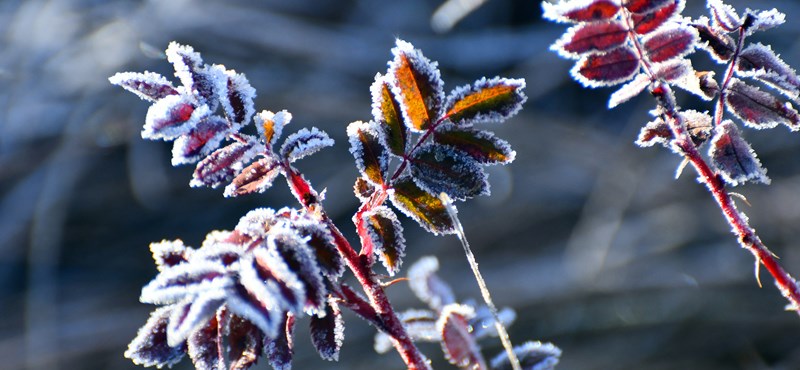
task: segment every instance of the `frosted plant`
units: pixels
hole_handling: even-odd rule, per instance
[[[474,303],[455,303],[447,285],[434,277],[431,259],[420,265],[410,277],[412,288],[432,309],[417,312],[436,321],[422,329],[413,322],[414,310],[398,315],[388,299],[373,267],[379,259],[390,276],[400,273],[406,245],[400,221],[389,203],[433,234],[462,234],[453,205],[445,199],[465,200],[490,192],[483,166],[510,163],[516,155],[507,142],[474,125],[486,122],[501,122],[514,115],[525,101],[523,79],[485,78],[445,94],[437,66],[406,41],[398,40],[386,75],[378,74],[372,87],[372,121],[351,123],[346,131],[359,174],[354,191],[362,205],[353,217],[361,247],[358,253],[324,211],[324,198],[292,164],[335,143],[322,129],[302,128],[281,138],[293,115],[286,111],[254,113],[254,90],[245,76],[220,65],[207,65],[191,47],[171,43],[166,52],[181,86],[176,87],[166,78],[152,72],[116,74],[109,80],[151,103],[141,135],[144,139],[173,141],[172,165],[195,164],[191,187],[223,187],[226,198],[264,192],[282,175],[301,207],[250,210],[231,230],[210,231],[198,249],[175,239],[150,244],[159,274],[141,290],[141,302],[158,305],[124,354],[140,366],[171,367],[187,354],[198,369],[247,369],[264,357],[274,369],[290,369],[296,323],[308,321],[312,342],[323,359],[336,360],[345,338],[341,308],[348,308],[378,329],[382,351],[394,346],[409,369],[429,369],[429,360],[417,349],[414,340],[441,341],[448,361],[464,369],[552,369],[561,353],[554,345],[530,342],[486,363],[475,340],[493,334],[484,325],[511,321],[513,311],[490,312]],[[339,280],[347,267],[366,294],[366,298]]]

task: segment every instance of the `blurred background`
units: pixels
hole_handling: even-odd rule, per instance
[[[448,90],[486,75],[526,78],[529,99],[523,112],[502,126],[492,127],[518,151],[514,165],[490,169],[493,195],[460,205],[460,215],[497,305],[514,307],[519,319],[509,330],[513,341],[538,340],[554,342],[564,350],[559,369],[800,369],[800,318],[783,310],[786,303],[764,272],[762,290],[755,281],[753,256],[739,247],[711,198],[689,169],[677,180],[673,179],[680,158],[660,148],[638,149],[633,143],[654,102],[642,96],[610,112],[605,106],[612,89],[586,90],[568,78],[572,63],[547,50],[566,27],[542,21],[537,0],[490,0],[446,33],[433,32],[430,19],[440,0],[373,1],[369,0],[215,0],[2,0],[0,8],[0,369],[136,369],[122,354],[153,307],[138,303],[139,291],[156,273],[147,244],[164,239],[182,238],[189,245],[199,245],[209,230],[232,228],[246,212],[254,207],[296,205],[286,188],[278,185],[263,195],[224,200],[220,190],[188,188],[192,167],[170,168],[169,144],[143,141],[139,133],[149,104],[108,83],[107,78],[118,71],[153,71],[173,77],[162,52],[171,39],[194,46],[208,63],[220,63],[244,73],[258,92],[256,109],[289,110],[294,114],[293,129],[314,125],[326,131],[340,144],[298,164],[315,186],[327,189],[326,208],[351,238],[357,202],[351,191],[356,172],[346,144],[345,127],[350,121],[370,119],[369,86],[376,72],[384,72],[396,36],[411,42],[439,64]],[[736,188],[753,206],[739,205],[788,271],[800,276],[800,137],[779,126],[774,133],[743,129],[772,177],[773,185]],[[325,363],[312,350],[303,322],[297,327],[296,369],[403,369],[397,354],[377,355],[372,349],[373,329],[347,312],[346,340],[339,363]],[[462,299],[480,296],[456,238],[427,235],[406,218],[407,266],[422,255],[439,256],[442,274]],[[772,45],[791,65],[800,65],[800,9],[797,1],[730,1],[738,10],[776,7],[787,14],[788,24],[753,38]],[[397,309],[422,307],[402,282],[388,289]],[[438,369],[454,368],[444,362],[438,345],[421,345]],[[685,15],[702,15],[705,2],[690,0]],[[499,342],[490,340],[483,343],[487,358],[501,352]],[[696,53],[697,67],[712,67],[705,53]],[[692,97],[680,100],[685,107],[703,107]],[[186,358],[177,368],[192,368]]]

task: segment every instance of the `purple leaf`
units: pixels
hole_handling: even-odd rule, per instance
[[[153,140],[161,139],[164,140],[173,140],[182,135],[187,134],[197,127],[200,121],[207,117],[210,113],[209,107],[205,105],[195,106],[185,95],[170,95],[153,104],[148,110],[142,132],[141,133],[142,138]]]
[[[730,83],[726,101],[726,106],[728,110],[739,118],[747,125],[759,129],[774,127],[782,123],[794,131],[800,129],[800,116],[790,103],[783,102],[773,95],[763,91],[756,87],[748,85],[740,80],[733,78]]]
[[[304,128],[299,131],[288,136],[282,146],[280,152],[282,157],[291,163],[306,156],[313,154],[326,147],[333,146],[335,142],[325,132],[320,130],[313,126],[311,130]]]
[[[378,185],[382,185],[388,172],[389,156],[389,152],[385,146],[381,131],[377,123],[373,122],[368,122],[356,121],[349,124],[347,128],[347,133],[350,145],[350,152],[355,158],[356,166],[363,177]]]
[[[757,14],[749,9],[745,12],[747,17],[752,18],[752,23],[746,28],[745,36],[749,36],[758,31],[764,31],[778,26],[785,23],[785,14],[780,12],[773,8],[773,9],[765,11],[759,11]]]
[[[422,301],[428,304],[428,306],[437,311],[441,311],[444,306],[455,302],[454,294],[447,283],[436,275],[439,265],[438,260],[432,256],[428,256],[420,259],[411,266],[408,270],[408,274],[409,286],[416,296]]]
[[[192,256],[192,261],[204,260],[218,263],[230,269],[232,265],[240,260],[245,250],[245,246],[239,244],[231,241],[233,233],[229,231],[211,231],[206,237],[201,247]]]
[[[233,197],[255,193],[263,193],[266,189],[270,188],[277,177],[283,170],[278,161],[271,157],[265,157],[254,162],[250,165],[242,170],[225,189],[224,196],[229,197]]]
[[[162,271],[147,285],[142,290],[140,298],[141,303],[163,304],[174,303],[182,300],[188,296],[192,296],[206,292],[211,292],[226,288],[231,284],[231,280],[227,277],[225,269],[222,265],[208,261],[194,261],[190,263],[184,263]]]
[[[624,46],[603,54],[588,55],[582,58],[571,70],[571,75],[579,82],[585,86],[590,87],[612,86],[626,81],[632,78],[639,69],[640,64],[640,60],[636,53],[628,46]]]
[[[403,121],[403,115],[401,106],[393,92],[391,86],[388,76],[384,76],[379,73],[376,75],[375,80],[370,89],[372,98],[372,112],[374,119],[382,129],[383,133],[383,138],[391,153],[397,156],[403,156],[406,150],[407,140],[409,133]]]
[[[620,8],[618,1],[604,0],[596,1],[573,1],[569,2],[565,1],[556,3],[546,2],[542,2],[543,14],[544,18],[558,22],[589,22],[605,20],[613,18],[619,12]]]
[[[294,316],[288,313],[280,323],[280,329],[276,336],[271,336],[266,339],[265,351],[268,361],[274,370],[291,370],[291,362],[293,355],[293,346]]]
[[[256,127],[260,137],[270,151],[282,134],[283,128],[291,122],[292,114],[285,110],[275,113],[266,110],[261,112],[254,117]]]
[[[191,255],[194,250],[184,245],[181,239],[177,239],[173,241],[164,240],[150,244],[150,249],[156,264],[157,269],[160,272],[177,265],[188,261]]]
[[[355,196],[363,203],[368,201],[377,188],[373,183],[361,176],[357,178],[353,188]]]
[[[711,14],[714,28],[730,32],[737,30],[743,23],[742,18],[737,13],[735,9],[731,6],[726,4],[721,0],[707,0],[707,6]]]
[[[279,334],[280,321],[275,319],[284,313],[268,307],[269,303],[261,301],[240,284],[235,284],[229,291],[227,298],[227,306],[229,311],[246,319],[255,325],[269,337],[274,337]]]
[[[223,305],[225,301],[226,291],[222,289],[204,292],[196,296],[191,296],[186,298],[180,303],[176,305],[171,315],[167,329],[168,344],[171,346],[176,346],[185,341],[187,337],[202,326],[206,324],[209,319],[216,314],[217,310]],[[190,345],[190,356],[193,358]]]
[[[459,128],[452,124],[439,125],[434,133],[434,141],[439,144],[449,146],[457,149],[465,153],[478,162],[485,165],[496,164],[506,164],[512,162],[515,158],[516,153],[506,141],[496,137],[492,132],[467,128]]]
[[[362,217],[375,252],[383,264],[390,276],[394,276],[398,272],[405,254],[406,243],[403,234],[403,227],[394,212],[386,206],[379,206],[368,212],[365,212]]]
[[[322,273],[332,281],[336,281],[344,272],[345,268],[345,264],[337,249],[334,237],[326,225],[308,216],[305,216],[301,218],[293,221],[293,227],[301,237],[308,239],[307,243],[314,254],[315,259]]]
[[[227,84],[226,94],[220,97],[221,105],[226,114],[227,118],[231,121],[233,129],[237,131],[251,119],[255,113],[254,100],[256,92],[247,79],[243,74],[238,74],[234,71],[224,70],[226,77],[226,86]]]
[[[224,358],[219,351],[222,347],[217,318],[215,316],[203,326],[190,335],[187,340],[188,352],[196,370],[226,370]]]
[[[437,196],[442,191],[453,199],[462,200],[476,196],[489,194],[489,186],[484,171],[475,160],[463,152],[447,146],[430,144],[426,144],[418,148],[411,159],[411,172],[416,183],[429,194]]]
[[[323,360],[338,361],[339,352],[344,339],[344,324],[339,306],[334,299],[328,299],[328,303],[325,307],[325,315],[321,317],[313,314],[310,318],[310,333],[312,342]]]
[[[411,130],[421,132],[425,130],[439,118],[441,114],[444,97],[443,85],[437,63],[429,60],[417,49],[411,44],[397,38],[396,45],[392,50],[394,58],[389,64],[389,69],[387,77],[392,88],[392,92],[397,100],[401,109],[405,125]]]
[[[193,179],[190,182],[190,186],[194,187],[207,186],[214,188],[233,179],[233,177],[243,169],[246,163],[248,163],[258,155],[259,151],[263,151],[263,147],[257,144],[253,137],[247,137],[247,143],[235,142],[213,152],[207,157],[198,163],[193,175]]]
[[[482,78],[471,85],[467,85],[456,88],[449,95],[445,104],[445,116],[456,125],[463,126],[484,122],[493,122],[500,123],[515,115],[522,107],[527,98],[523,91],[526,85],[524,79],[511,79],[497,77],[490,79]]]
[[[264,343],[264,333],[250,322],[237,315],[232,315],[228,323],[227,330],[227,335],[229,347],[228,354],[231,363],[230,370],[246,370],[256,364],[263,351]]]
[[[453,304],[445,306],[437,321],[437,329],[441,334],[442,339],[441,344],[446,359],[452,364],[463,369],[467,369],[484,370],[488,368],[477,344],[470,333],[471,328],[468,320],[474,315],[474,311],[471,307],[457,304]]]
[[[660,64],[655,67],[654,76],[695,95],[704,100],[708,101],[714,98],[718,92],[718,86],[714,78],[714,72],[696,72],[688,59],[681,59]]]
[[[270,322],[277,322],[284,310],[298,310],[302,308],[301,303],[305,293],[302,284],[292,272],[284,265],[279,267],[274,259],[270,259],[264,248],[258,246],[252,254],[240,262],[240,283],[248,293],[254,297],[270,311]],[[274,272],[271,267],[275,268]]]
[[[542,343],[538,342],[527,342],[513,349],[519,360],[523,370],[553,370],[558,363],[562,352],[559,348],[550,343]],[[505,351],[491,360],[491,370],[511,370],[512,367]]]
[[[216,98],[219,90],[226,90],[225,76],[222,68],[213,68],[209,69],[203,62],[200,54],[194,51],[192,47],[186,46],[171,42],[166,50],[167,59],[175,67],[175,76],[179,78],[186,92],[197,97],[200,104],[208,104],[212,107],[211,111],[215,110]]]
[[[737,65],[737,74],[741,76],[755,78],[777,89],[790,98],[797,98],[800,93],[800,80],[795,71],[778,56],[768,45],[764,45],[760,43],[754,43],[742,50],[739,56],[739,61]]]
[[[692,28],[684,26],[669,26],[661,29],[657,32],[647,38],[644,42],[645,53],[652,62],[657,63],[663,62],[674,59],[680,58],[690,53],[694,50],[694,46],[698,38],[697,32]]]
[[[608,108],[613,108],[637,96],[649,86],[651,81],[650,77],[645,73],[640,73],[631,81],[621,87],[611,95],[608,104]]]
[[[730,36],[723,32],[709,26],[709,20],[705,17],[701,17],[690,25],[698,31],[699,42],[695,45],[709,53],[716,62],[723,64],[727,62],[733,56],[735,48],[735,42]]]
[[[626,43],[629,30],[617,21],[603,21],[605,22],[584,23],[569,28],[563,36],[551,46],[551,50],[557,51],[562,56],[566,58],[577,59],[586,54],[607,51],[619,47]]]
[[[123,356],[132,360],[134,364],[147,367],[154,366],[160,368],[165,366],[171,367],[179,362],[185,354],[186,350],[186,346],[182,344],[173,348],[167,344],[167,327],[174,305],[158,308],[152,312],[146,324],[140,328],[135,338],[129,345]]]
[[[709,148],[709,155],[716,170],[729,185],[736,186],[748,182],[770,184],[770,179],[766,176],[766,171],[761,165],[750,145],[741,137],[738,129],[731,120],[726,120],[714,129],[714,135]]]
[[[194,163],[218,148],[220,144],[230,131],[230,128],[224,118],[217,116],[210,116],[202,120],[187,133],[177,138],[174,143],[172,151],[172,165],[176,166],[184,164]]]
[[[441,200],[436,196],[430,194],[419,187],[411,177],[406,175],[399,178],[392,184],[392,191],[390,194],[390,199],[393,205],[402,212],[419,223],[426,230],[436,235],[451,234],[455,232],[453,222]]]
[[[634,24],[634,31],[641,36],[652,32],[673,19],[682,12],[685,6],[685,0],[673,0],[665,4],[656,10],[642,14],[636,13],[631,14],[631,19]]]
[[[270,244],[270,248],[274,245],[279,254],[291,271],[295,273],[302,283],[305,290],[305,295],[304,310],[315,312],[323,308],[327,292],[321,272],[315,258],[314,253],[305,241],[305,240],[295,233],[296,232],[272,232],[267,242]]]
[[[147,101],[154,102],[170,95],[177,95],[178,91],[174,87],[171,82],[159,74],[151,72],[138,73],[130,72],[118,73],[108,79],[111,84],[120,86],[129,91],[134,93],[142,99]]]

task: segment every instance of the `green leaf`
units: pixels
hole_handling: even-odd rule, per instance
[[[435,196],[442,192],[454,199],[462,200],[479,195],[486,195],[490,192],[486,174],[478,163],[465,153],[452,147],[442,145],[426,144],[417,149],[411,159],[411,173],[415,181],[419,186],[430,194]]]
[[[355,158],[357,167],[361,174],[367,179],[375,184],[382,185],[386,174],[388,170],[389,155],[381,139],[381,134],[375,122],[368,122],[356,121],[347,126],[347,133],[351,147],[350,151]]]
[[[481,164],[509,163],[513,161],[516,153],[511,148],[508,142],[498,138],[492,133],[488,131],[469,129],[462,129],[449,124],[436,130],[434,137],[435,142],[445,145],[451,146],[467,154]]]
[[[423,190],[415,183],[411,177],[406,175],[399,178],[392,184],[393,190],[390,194],[390,199],[393,205],[402,212],[419,223],[426,230],[436,235],[451,234],[455,233],[455,228],[445,206],[439,198],[428,193]]]
[[[403,122],[402,112],[400,104],[392,91],[391,86],[387,77],[378,74],[371,88],[372,100],[372,111],[374,119],[381,127],[384,132],[384,139],[392,154],[402,157],[405,152],[407,143],[408,131]]]
[[[522,91],[525,87],[525,79],[509,79],[496,77],[488,80],[484,78],[477,81],[473,84],[454,89],[447,100],[445,108],[445,116],[455,123],[461,125],[467,125],[486,121],[501,122],[516,114],[520,109],[527,98]]]
[[[384,206],[380,206],[366,213],[362,216],[374,248],[374,250],[386,268],[391,277],[398,272],[403,258],[405,254],[405,240],[403,236],[403,228],[394,212],[389,208]]]

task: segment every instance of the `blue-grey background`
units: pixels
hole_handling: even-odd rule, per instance
[[[289,109],[294,115],[293,129],[313,125],[325,130],[340,144],[298,164],[317,188],[327,188],[326,209],[352,237],[351,215],[358,205],[350,190],[356,173],[346,146],[345,127],[350,121],[370,119],[369,86],[376,72],[384,72],[396,36],[411,42],[439,63],[448,89],[484,76],[525,77],[529,99],[522,113],[494,130],[513,144],[519,156],[513,165],[490,169],[493,195],[460,205],[460,215],[497,304],[515,308],[519,319],[509,330],[515,343],[531,340],[553,341],[564,350],[561,369],[800,369],[800,317],[783,311],[785,303],[766,273],[762,273],[763,290],[757,286],[752,255],[739,248],[717,208],[690,169],[677,180],[673,177],[680,158],[660,148],[640,149],[632,144],[654,101],[643,96],[609,112],[605,105],[611,89],[587,90],[568,79],[570,64],[547,49],[566,27],[542,21],[538,1],[491,0],[446,35],[433,32],[428,22],[439,0],[375,1],[371,0],[217,1],[183,0],[117,1],[85,0],[4,0],[0,2],[0,369],[135,369],[121,354],[153,307],[138,303],[139,289],[155,275],[147,244],[166,238],[182,238],[187,244],[198,245],[209,230],[233,228],[239,217],[254,207],[296,205],[285,188],[278,185],[265,194],[228,201],[218,190],[188,188],[192,168],[169,168],[169,146],[162,142],[145,142],[138,136],[148,104],[106,82],[114,72],[151,70],[172,77],[172,69],[160,54],[171,39],[194,46],[210,63],[221,63],[246,74],[258,92],[257,109]],[[736,188],[753,206],[738,203],[789,272],[800,273],[800,136],[781,127],[767,132],[744,129],[773,180],[773,185]],[[311,350],[302,319],[297,331],[296,369],[402,369],[397,354],[377,355],[371,349],[373,329],[348,313],[345,345],[339,363],[324,363]],[[406,218],[409,263],[423,255],[439,256],[443,274],[461,298],[480,296],[456,238],[428,236]],[[788,24],[754,39],[771,44],[791,65],[800,65],[800,7],[796,1],[739,1],[731,2],[739,9],[776,7],[787,13]],[[403,282],[388,289],[398,309],[420,306]],[[438,369],[448,368],[437,345],[421,345]],[[705,2],[688,0],[686,15],[701,15]],[[500,351],[498,341],[485,341],[483,346],[489,358]],[[697,67],[714,67],[703,52],[696,54]],[[703,107],[692,97],[680,100],[685,107]],[[186,359],[178,368],[191,368]]]

